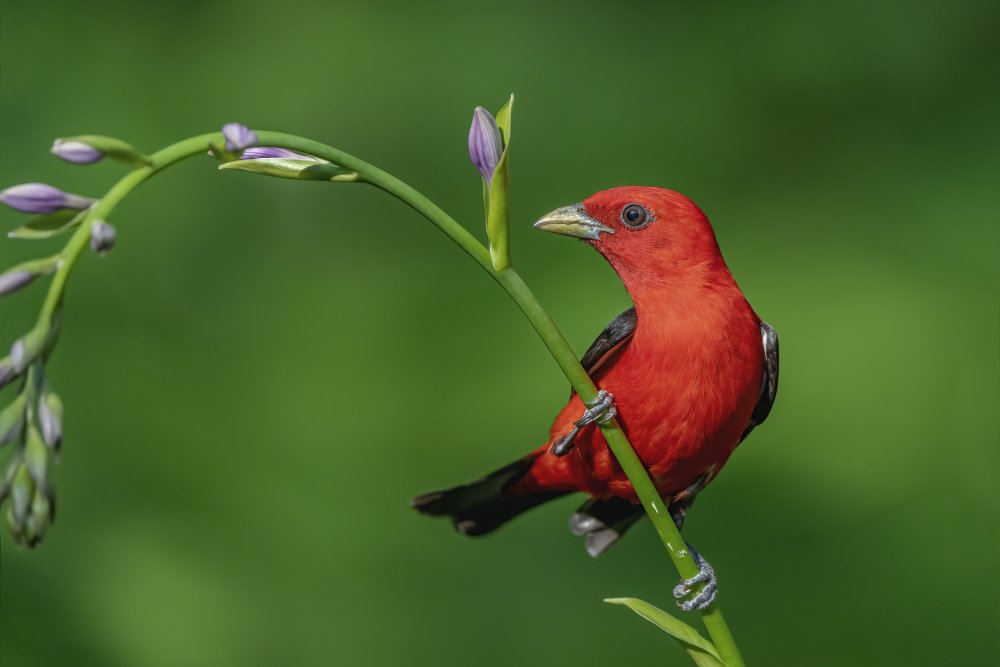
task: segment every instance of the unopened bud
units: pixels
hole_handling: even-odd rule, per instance
[[[115,243],[116,239],[116,231],[113,226],[102,220],[95,220],[91,223],[90,246],[92,250],[102,255],[111,250]]]
[[[90,164],[101,160],[104,156],[102,152],[91,145],[84,142],[67,139],[56,139],[53,144],[50,152],[54,155],[68,162],[76,164]]]
[[[305,160],[322,163],[326,161],[311,155],[301,153],[287,149],[274,147],[268,147],[253,147],[247,148],[242,154],[240,159],[245,160],[271,158],[281,158]]]
[[[11,530],[16,534],[20,533],[28,516],[32,499],[35,491],[35,484],[25,465],[21,463],[17,468],[10,489],[11,504],[8,515]]]
[[[44,350],[49,332],[48,327],[37,326],[12,344],[10,354],[10,360],[16,374],[22,374],[32,362],[39,357]]]
[[[24,463],[36,485],[43,488],[47,485],[48,474],[49,452],[37,428],[29,423],[25,445],[23,451]]]
[[[501,158],[503,147],[500,132],[494,117],[483,107],[476,107],[474,113],[468,139],[470,159],[482,175],[489,187],[493,178],[494,171]]]
[[[24,270],[12,269],[0,275],[0,296],[3,296],[14,293],[32,282],[38,275]]]
[[[63,405],[59,396],[53,392],[44,392],[40,398],[38,404],[38,420],[43,441],[49,447],[57,451],[60,447],[63,435],[62,425],[63,421]],[[0,417],[0,424],[2,424],[2,417]]]
[[[30,548],[34,548],[40,544],[55,516],[55,497],[49,493],[37,491],[32,501],[29,513],[22,536],[23,543]]]
[[[0,412],[0,447],[20,437],[23,430],[26,412],[26,399],[24,394],[20,394],[14,401]]]
[[[25,262],[9,269],[0,275],[0,297],[16,292],[31,283],[35,278],[52,272],[58,269],[62,260],[58,255],[46,258]]]
[[[218,169],[234,169],[289,179],[344,182],[358,181],[357,173],[316,157],[276,148],[261,148],[245,150],[244,155],[274,155],[274,157],[255,157],[227,162],[220,165]]]
[[[143,166],[151,164],[151,159],[127,143],[116,138],[100,135],[81,135],[72,137],[56,139],[51,149],[52,153],[62,159],[75,164],[89,164],[100,160],[106,157],[135,166]]]
[[[238,153],[257,144],[258,139],[256,134],[248,127],[239,123],[228,123],[222,127],[222,132],[225,142],[225,150],[231,153]]]
[[[93,200],[85,197],[64,192],[50,185],[38,183],[30,183],[13,186],[0,192],[0,202],[18,211],[34,214],[47,214],[66,208],[82,210],[92,205]]]

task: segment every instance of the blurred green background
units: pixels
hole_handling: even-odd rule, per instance
[[[517,94],[512,162],[514,261],[579,351],[629,301],[612,271],[583,244],[530,230],[537,215],[616,184],[656,184],[689,194],[712,218],[728,262],[755,308],[779,330],[782,346],[781,392],[771,419],[748,440],[690,514],[686,534],[721,572],[721,602],[750,665],[997,665],[1000,353],[1000,148],[996,2],[435,4],[390,3],[96,2],[6,3],[3,15],[0,184],[40,180],[96,196],[123,172],[121,166],[72,167],[46,154],[52,137],[83,133],[112,133],[148,150],[232,121],[309,136],[355,153],[406,179],[482,235],[479,175],[467,162],[466,133],[474,105],[498,108],[511,90]],[[427,222],[375,189],[290,182],[218,171],[207,156],[156,178],[116,211],[119,245],[107,259],[85,257],[71,283],[60,344],[49,371],[67,406],[66,444],[57,473],[59,520],[40,550],[24,553],[0,535],[0,662],[4,667],[113,665],[685,665],[687,659],[665,635],[602,597],[638,595],[669,609],[675,575],[646,524],[605,557],[592,561],[565,525],[579,498],[552,503],[488,538],[471,541],[407,508],[410,496],[477,477],[540,444],[568,386],[529,326],[496,286]],[[0,303],[0,336],[8,342],[26,331],[44,293],[38,284]],[[38,245],[2,240],[3,267],[42,251]],[[3,211],[5,227],[23,219]]]

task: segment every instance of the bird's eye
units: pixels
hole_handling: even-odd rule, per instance
[[[620,216],[623,224],[632,228],[639,228],[649,223],[653,218],[644,207],[638,204],[632,203],[623,208]]]

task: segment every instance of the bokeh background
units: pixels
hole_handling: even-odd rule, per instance
[[[40,180],[96,196],[123,172],[120,166],[72,167],[46,154],[52,137],[89,132],[114,134],[149,150],[234,120],[323,140],[364,157],[413,183],[481,235],[480,178],[466,158],[466,132],[474,105],[497,108],[516,91],[512,164],[515,263],[580,351],[629,300],[611,270],[584,245],[530,229],[537,215],[612,185],[653,183],[686,192],[710,214],[730,266],[755,307],[782,336],[782,378],[778,406],[692,511],[685,533],[719,568],[724,609],[750,665],[998,665],[998,573],[1000,243],[997,4],[993,2],[699,3],[385,3],[95,2],[4,3],[0,184]],[[485,540],[471,541],[407,508],[411,495],[478,477],[542,442],[567,385],[526,322],[497,287],[425,220],[372,188],[281,181],[218,171],[209,157],[192,161],[148,183],[115,213],[120,245],[105,259],[87,256],[72,279],[60,345],[49,372],[67,407],[65,448],[57,472],[59,520],[40,550],[25,553],[0,534],[0,663],[7,666],[432,665],[684,665],[687,659],[667,636],[602,597],[636,595],[669,608],[675,575],[647,524],[600,560],[590,560],[565,525],[579,498],[552,503]],[[0,303],[0,336],[9,342],[27,329],[44,293],[37,285]],[[3,266],[49,250],[4,238],[0,245]],[[2,211],[4,227],[22,219]]]

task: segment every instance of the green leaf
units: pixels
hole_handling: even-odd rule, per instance
[[[501,157],[494,171],[490,184],[488,203],[487,226],[490,252],[494,268],[499,271],[508,268],[511,264],[509,245],[509,214],[508,203],[509,191],[508,158],[511,129],[511,116],[514,97],[512,93],[508,101],[496,115],[496,120],[503,142],[503,149]]]
[[[88,210],[61,209],[53,213],[39,216],[20,227],[8,232],[8,238],[30,240],[45,239],[53,237],[73,230],[79,226]]]
[[[260,158],[256,159],[231,161],[220,165],[218,169],[234,169],[289,179],[346,182],[358,180],[358,174],[337,165],[327,162],[319,162],[315,160],[286,158]]]
[[[628,607],[640,616],[655,625],[675,638],[689,655],[698,667],[726,667],[715,646],[695,629],[672,615],[644,601],[634,598],[608,598],[605,602]]]

